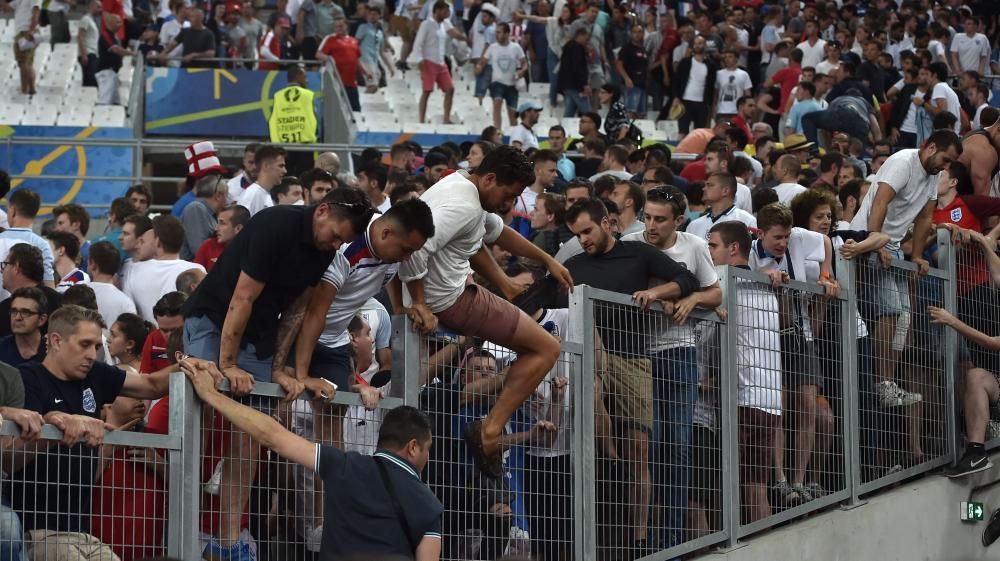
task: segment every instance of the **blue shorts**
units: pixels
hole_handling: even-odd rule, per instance
[[[340,390],[347,391],[353,381],[353,366],[349,343],[335,348],[328,347],[321,344],[317,344],[312,356],[308,376],[316,378],[323,378],[337,385]]]
[[[909,272],[896,269],[885,269],[881,263],[878,252],[872,252],[869,257],[874,292],[872,299],[874,317],[897,316],[911,311],[909,283],[907,277]],[[904,254],[899,250],[887,250],[896,259],[902,259]]]
[[[484,97],[488,92],[492,79],[492,68],[487,64],[479,75],[475,77],[474,96],[480,98]]]
[[[516,87],[512,85],[509,86],[498,82],[492,82],[490,85],[490,94],[492,99],[502,99],[507,105],[507,107],[513,109],[517,107],[519,93]]]
[[[221,334],[219,328],[207,317],[187,317],[184,324],[183,340],[185,354],[218,363],[219,358]],[[256,356],[255,348],[251,343],[240,349],[235,365],[249,373],[259,382],[271,382],[273,356],[261,359]]]

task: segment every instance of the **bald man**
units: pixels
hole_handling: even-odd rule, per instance
[[[315,167],[323,170],[335,176],[339,173],[341,166],[340,158],[335,152],[325,152],[320,154],[319,154],[315,161]]]

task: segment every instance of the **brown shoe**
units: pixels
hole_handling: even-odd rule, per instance
[[[481,472],[486,476],[492,479],[499,479],[503,474],[503,458],[502,451],[499,447],[494,453],[487,455],[484,450],[482,439],[482,419],[468,423],[465,427],[463,437],[474,459],[475,463]]]

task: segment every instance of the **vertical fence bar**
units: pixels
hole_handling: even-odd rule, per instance
[[[395,397],[401,397],[404,404],[416,407],[419,400],[421,359],[419,335],[413,331],[411,322],[406,315],[394,315],[392,319],[392,333],[391,348],[393,365],[391,379],[392,384],[391,395]]]
[[[860,389],[858,365],[859,349],[857,343],[858,334],[857,316],[858,318],[857,285],[855,261],[845,259],[838,253],[836,257],[837,278],[843,298],[840,302],[841,318],[840,334],[841,342],[841,356],[843,380],[842,399],[843,430],[846,436],[844,451],[844,467],[850,496],[847,503],[851,506],[859,506],[864,503],[859,497],[859,488],[861,484]]]
[[[946,441],[949,464],[954,464],[958,457],[957,444],[959,440],[957,416],[961,408],[958,402],[959,397],[956,387],[959,374],[957,349],[958,337],[954,329],[944,329],[944,343],[945,347],[944,358],[944,368],[946,388],[946,408],[945,412],[947,436]],[[944,301],[945,309],[958,317],[957,282],[957,248],[953,244],[949,230],[939,229],[937,233],[938,252],[938,267],[944,269],[947,274],[944,290]]]
[[[181,372],[172,375],[170,380],[169,431],[171,436],[180,436],[181,445],[180,450],[171,450],[169,454],[170,461],[168,503],[169,515],[167,541],[168,555],[182,559],[200,559],[201,553],[199,541],[201,488],[200,484],[201,462],[201,433],[202,403],[196,396],[193,388]]]
[[[727,320],[719,325],[720,333],[720,373],[719,377],[722,475],[722,530],[727,536],[726,548],[736,547],[740,522],[741,500],[739,474],[739,442],[737,410],[738,403],[737,340],[738,327],[735,318],[735,310],[738,305],[737,286],[738,280],[732,267],[727,266],[719,279],[723,293],[723,304],[729,312]]]
[[[568,341],[582,345],[583,353],[579,360],[580,370],[571,387],[575,404],[573,416],[573,459],[574,537],[574,559],[583,560],[595,559],[597,552],[596,501],[594,384],[590,381],[596,381],[595,366],[595,344],[594,339],[595,325],[593,305],[588,286],[576,286],[569,299],[570,325]]]

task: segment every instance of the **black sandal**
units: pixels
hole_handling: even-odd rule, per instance
[[[487,455],[484,451],[481,432],[482,428],[482,419],[468,423],[465,427],[463,437],[473,457],[475,463],[483,474],[492,479],[499,479],[503,474],[503,456],[502,451],[499,447],[493,454]]]

